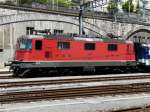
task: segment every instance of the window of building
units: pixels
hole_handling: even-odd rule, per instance
[[[149,44],[150,38],[150,37],[147,37],[147,40]]]
[[[54,29],[54,34],[63,34],[64,30],[62,30]]]
[[[0,48],[0,52],[3,52],[3,50],[4,49]]]
[[[34,27],[26,27],[26,34],[28,35],[33,34],[34,30]]]
[[[0,37],[0,52],[3,52],[4,44],[4,42],[3,37]]]
[[[117,44],[108,44],[108,51],[117,51],[118,47]]]
[[[58,49],[61,49],[66,50],[70,49],[70,43],[68,42],[58,42]]]
[[[95,50],[95,43],[85,43],[84,48],[86,50]]]
[[[42,50],[42,40],[36,40],[35,43],[35,49],[38,50]]]
[[[133,38],[133,42],[134,40],[136,43],[137,39],[137,36],[134,36]]]

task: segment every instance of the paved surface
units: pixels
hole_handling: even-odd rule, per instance
[[[5,67],[4,67],[0,65],[0,76],[11,76],[13,74],[9,72],[9,68]]]
[[[0,69],[3,69],[4,67],[4,65],[0,63]]]
[[[142,93],[144,94],[123,95],[112,96],[102,97],[96,97],[78,98],[74,99],[56,100],[47,101],[31,102],[18,103],[6,104],[1,104],[0,107],[0,112],[97,112],[106,111],[122,109],[130,108],[135,107],[144,107],[148,105],[150,105],[150,94],[146,94]]]
[[[9,69],[9,68],[4,66],[4,65],[5,64],[0,62],[0,71],[4,71]],[[0,56],[1,58],[1,54]],[[0,60],[1,60],[1,59],[0,58]]]
[[[9,68],[1,67],[0,68],[0,73],[1,75],[4,71],[5,72],[9,71]]]

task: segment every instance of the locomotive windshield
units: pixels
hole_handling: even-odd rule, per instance
[[[31,39],[21,38],[19,39],[18,40],[17,45],[17,49],[26,50],[31,50],[32,48],[32,40]]]

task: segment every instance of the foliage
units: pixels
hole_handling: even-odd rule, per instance
[[[19,4],[31,4],[33,0],[18,0]]]
[[[69,0],[35,0],[33,1],[41,4],[55,4],[55,5],[68,7],[68,6],[72,5],[72,2]]]
[[[34,2],[36,2],[42,4],[46,4],[50,1],[48,0],[34,0]],[[33,1],[33,0],[32,0],[32,1]]]
[[[128,12],[134,12],[134,6],[132,0],[129,0],[125,2],[122,6],[123,11]]]
[[[56,0],[55,1],[57,5],[57,1],[58,1],[58,5],[62,5],[63,6],[68,7],[73,3],[68,0]]]
[[[140,10],[140,5],[138,1],[135,11],[137,14]]]
[[[9,4],[13,4],[14,2],[10,0],[6,0],[6,2],[4,3]]]
[[[109,13],[113,14],[118,11],[118,5],[114,0],[110,0],[108,4],[107,9]]]
[[[150,10],[147,15],[150,16]]]
[[[36,2],[42,4],[55,4],[55,5],[69,7],[70,5],[74,5],[74,3],[69,0],[18,0],[19,2],[19,4],[32,4],[32,2]]]

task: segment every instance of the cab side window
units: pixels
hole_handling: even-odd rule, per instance
[[[70,42],[58,42],[58,46],[57,44],[58,49],[65,50],[69,50],[70,48]]]
[[[38,50],[42,50],[42,40],[36,40],[35,43],[35,49]]]
[[[95,43],[85,43],[84,45],[84,49],[87,50],[95,50]]]
[[[118,48],[117,44],[108,44],[108,51],[117,51],[118,49]]]
[[[0,48],[0,52],[3,52],[3,50],[4,49]]]

